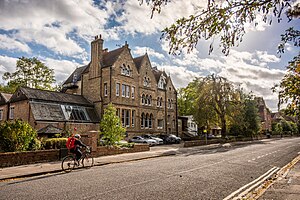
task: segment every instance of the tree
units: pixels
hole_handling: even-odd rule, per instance
[[[8,152],[19,151],[23,151],[30,150],[34,148],[36,142],[37,132],[26,122],[24,122],[20,120],[17,120],[12,122],[6,121],[2,124],[0,124],[0,149],[1,149]]]
[[[275,87],[273,87],[273,91],[279,90],[279,106],[283,103],[288,103],[286,108],[285,110],[286,114],[292,115],[293,116],[297,116],[299,120],[300,118],[300,55],[294,58],[289,64],[287,68],[287,72],[281,81],[279,85],[275,85]]]
[[[21,86],[32,87],[30,88],[44,89],[53,90],[52,85],[55,81],[54,77],[54,73],[53,69],[48,68],[48,67],[35,57],[31,58],[28,58],[22,57],[20,58],[19,58],[16,64],[16,71],[12,73],[8,72],[4,73],[3,78],[3,80],[7,80],[8,82],[8,87],[12,89],[12,90],[16,90],[17,87]]]
[[[209,126],[210,123],[214,124],[220,123],[222,136],[225,137],[227,133],[228,120],[232,119],[235,107],[239,104],[239,95],[236,91],[233,86],[226,78],[214,75],[210,75],[203,78],[199,78],[195,79],[193,84],[197,87],[195,109],[194,114],[194,118],[197,122],[199,126]]]
[[[198,41],[202,39],[206,40],[213,39],[217,36],[220,36],[220,45],[224,54],[228,55],[230,48],[239,44],[243,39],[245,32],[245,27],[246,23],[253,23],[257,26],[257,22],[256,20],[257,16],[261,16],[264,23],[272,24],[274,19],[279,23],[282,19],[282,15],[285,14],[288,19],[291,20],[295,17],[299,16],[300,11],[299,7],[299,3],[292,5],[290,5],[296,1],[290,0],[230,0],[222,1],[208,0],[207,7],[205,8],[200,8],[195,14],[185,18],[185,17],[178,19],[175,23],[164,29],[162,37],[168,40],[170,49],[169,53],[176,54],[180,53],[182,49],[187,49],[188,52],[192,50],[197,45]],[[163,4],[168,4],[171,0],[138,0],[142,4],[144,1],[151,6],[152,13],[151,18],[155,12],[160,13]],[[210,54],[213,50],[213,42],[212,42],[209,49]],[[298,40],[299,42],[299,33],[298,35]]]
[[[114,145],[125,137],[126,128],[121,127],[121,122],[119,117],[117,116],[116,115],[116,110],[111,103],[110,103],[106,109],[104,110],[104,114],[100,123],[100,133],[102,137],[102,139],[105,141],[105,145]]]
[[[246,127],[245,128],[245,134],[252,137],[256,135],[259,132],[260,128],[260,123],[261,121],[259,115],[259,111],[257,105],[257,103],[252,96],[247,96],[244,100],[243,102],[244,106],[244,119]]]

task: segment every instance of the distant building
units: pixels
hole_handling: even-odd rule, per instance
[[[255,97],[255,101],[256,100],[259,112],[259,114],[261,121],[261,130],[265,132],[266,131],[271,131],[272,129],[272,119],[270,110],[267,107],[263,98],[261,97]]]

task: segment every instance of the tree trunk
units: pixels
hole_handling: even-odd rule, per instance
[[[222,127],[221,134],[224,139],[226,136],[227,129],[226,128],[226,121],[225,116],[223,117],[221,117],[221,127],[222,125],[221,129]]]

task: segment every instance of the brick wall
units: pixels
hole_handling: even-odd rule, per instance
[[[12,166],[28,164],[40,162],[48,162],[55,161],[59,160],[59,154],[60,150],[54,149],[56,150],[44,150],[36,151],[20,152],[16,152],[0,153],[0,167],[8,167]]]
[[[60,150],[56,149],[54,150],[44,150],[36,151],[20,152],[16,152],[0,153],[0,167],[8,167],[28,164],[46,162],[59,161],[61,156],[60,155]],[[110,155],[120,154],[125,153],[132,153],[137,152],[148,151],[150,150],[149,145],[145,144],[134,144],[136,145],[132,148],[128,148],[130,149],[124,148],[120,149],[112,147],[97,147],[91,150],[97,150],[92,152],[92,155],[95,157]]]

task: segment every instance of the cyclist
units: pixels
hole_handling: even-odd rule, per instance
[[[75,134],[74,138],[75,138],[74,148],[70,149],[71,154],[72,153],[75,153],[76,155],[76,160],[79,161],[80,159],[82,155],[82,153],[80,149],[80,147],[83,147],[88,148],[88,146],[83,143],[82,142],[80,139],[81,138],[80,134]],[[78,161],[78,166],[79,164],[79,163]]]

